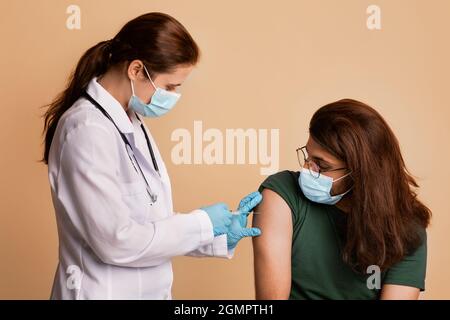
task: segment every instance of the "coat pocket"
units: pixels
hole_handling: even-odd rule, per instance
[[[120,187],[121,191],[122,199],[127,206],[130,210],[130,217],[140,224],[144,224],[149,214],[150,200],[149,196],[147,193],[145,185],[142,182],[138,181],[136,182],[132,182],[120,183]]]

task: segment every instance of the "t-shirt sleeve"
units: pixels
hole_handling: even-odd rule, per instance
[[[300,202],[298,180],[298,173],[285,170],[287,171],[282,171],[268,177],[266,179],[259,187],[258,191],[261,192],[265,189],[269,189],[273,191],[279,195],[285,201],[292,211],[294,224],[298,223],[301,218],[299,216]]]
[[[391,284],[409,286],[417,288],[424,292],[425,288],[425,282],[427,258],[427,238],[426,231],[423,229],[422,236],[422,243],[412,254],[408,255],[402,260],[387,270],[383,283],[384,284]]]

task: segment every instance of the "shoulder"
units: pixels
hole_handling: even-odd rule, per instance
[[[84,98],[80,98],[60,117],[52,142],[49,157],[52,163],[59,159],[63,148],[67,150],[67,146],[71,146],[79,151],[86,149],[96,149],[109,147],[110,151],[118,143],[110,143],[116,139],[120,139],[120,136],[114,131],[116,130],[111,122],[88,101]]]
[[[81,97],[64,113],[60,120],[58,125],[59,125],[68,131],[75,129],[80,126],[96,126],[104,128],[106,130],[108,130],[110,126],[108,124],[109,120],[99,111],[85,98]]]
[[[73,137],[93,139],[95,140],[96,136],[91,136],[90,131],[103,132],[113,138],[114,128],[111,122],[85,98],[81,97],[62,115],[58,123],[54,138],[58,144],[63,144],[73,136]]]
[[[269,176],[264,180],[267,181],[288,181],[292,183],[293,182],[297,181],[297,180],[299,176],[299,172],[292,171],[288,170],[283,170],[285,171],[281,171]]]
[[[278,194],[287,204],[290,208],[293,214],[297,215],[303,202],[306,200],[298,184],[299,172],[285,170],[272,175],[266,178],[261,184],[258,190],[261,192],[265,189],[269,189]]]

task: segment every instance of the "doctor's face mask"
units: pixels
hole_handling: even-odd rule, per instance
[[[181,96],[181,94],[174,92],[169,91],[159,87],[157,87],[151,78],[149,73],[147,69],[144,64],[144,70],[151,84],[155,90],[151,98],[150,103],[144,103],[140,98],[136,96],[133,83],[134,82],[130,78],[132,94],[128,104],[131,109],[140,114],[146,117],[159,117],[165,114],[171,110],[175,105]]]

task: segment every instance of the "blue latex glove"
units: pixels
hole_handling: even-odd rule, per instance
[[[261,232],[259,228],[246,228],[247,224],[247,220],[248,216],[254,207],[258,205],[261,201],[262,197],[261,193],[257,192],[253,192],[245,197],[241,200],[238,209],[238,214],[233,215],[231,224],[228,229],[227,236],[227,244],[229,249],[235,248],[237,244],[242,238],[247,237],[259,236]]]
[[[251,193],[245,197],[240,201],[239,206],[237,210],[240,214],[238,215],[240,223],[242,227],[246,227],[247,225],[247,220],[248,216],[253,209],[255,207],[261,202],[262,198],[262,196],[260,192],[256,191]]]
[[[232,221],[227,233],[227,243],[228,249],[232,249],[236,247],[237,244],[242,238],[247,237],[251,237],[258,236],[262,233],[261,232],[259,228],[246,228],[241,226],[240,219],[239,220],[241,214],[233,216]]]
[[[229,210],[227,205],[223,203],[220,203],[200,208],[207,213],[212,223],[213,227],[214,237],[223,234],[227,233],[228,228],[231,224],[232,215]]]

